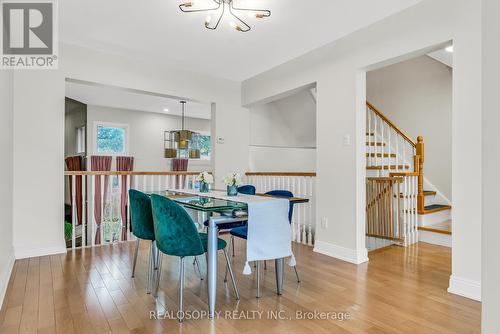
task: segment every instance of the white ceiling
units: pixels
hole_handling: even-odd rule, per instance
[[[151,94],[144,92],[129,90],[107,86],[88,84],[76,82],[66,82],[66,96],[80,102],[90,105],[102,106],[114,108],[160,113],[176,116],[180,116],[180,100]],[[211,118],[211,108],[210,104],[205,104],[189,101],[186,105],[186,117],[209,119]],[[168,111],[163,110],[168,108]]]
[[[273,11],[271,17],[266,19],[248,19],[252,29],[249,33],[238,32],[228,26],[228,22],[222,22],[218,30],[211,31],[204,28],[206,13],[181,13],[177,6],[184,1],[170,0],[151,0],[147,1],[127,0],[65,0],[59,2],[60,10],[60,37],[63,42],[125,55],[135,58],[147,59],[151,62],[239,81],[249,78],[382,19],[417,3],[422,0],[235,0],[235,5],[240,7],[267,8]],[[212,0],[194,0],[210,4]]]

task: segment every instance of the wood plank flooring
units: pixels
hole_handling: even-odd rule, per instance
[[[134,243],[128,243],[78,250],[61,255],[20,260],[16,261],[0,317],[0,333],[172,333],[453,333],[480,333],[480,303],[447,293],[451,262],[450,249],[423,243],[408,248],[392,247],[382,252],[371,254],[369,263],[357,266],[316,253],[306,246],[293,245],[302,282],[298,284],[292,269],[285,265],[285,293],[281,296],[276,295],[273,261],[268,261],[267,271],[262,270],[261,299],[255,299],[255,273],[251,276],[243,276],[244,252],[243,241],[237,240],[237,256],[233,259],[241,300],[235,301],[231,286],[223,284],[224,260],[220,253],[219,260],[218,310],[223,312],[220,319],[187,320],[181,325],[175,320],[150,320],[150,311],[178,311],[178,259],[165,256],[159,298],[155,299],[145,291],[148,244],[142,244],[135,280],[130,277]],[[185,300],[185,310],[190,311],[205,311],[207,307],[206,281],[201,281],[190,261],[187,261]],[[350,320],[296,320],[296,311],[348,312]],[[262,319],[246,320],[225,318],[226,311],[243,317],[245,311],[263,311]],[[280,311],[284,319],[267,319],[267,311]],[[201,258],[201,270],[206,273],[205,260]]]

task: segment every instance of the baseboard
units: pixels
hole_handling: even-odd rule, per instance
[[[351,249],[336,245],[321,241],[316,240],[315,243],[314,251],[328,256],[334,257],[341,260],[355,264],[360,264],[369,261],[368,257],[368,253],[366,248],[358,251],[354,249]]]
[[[27,258],[44,256],[58,254],[66,253],[67,249],[65,245],[55,245],[51,246],[36,248],[27,248],[15,247],[15,259],[22,259]]]
[[[11,256],[8,262],[4,271],[0,273],[0,308],[3,308],[3,304],[6,293],[14,265],[15,261],[15,258],[13,252],[11,252]]]
[[[467,279],[458,277],[452,275],[450,276],[448,292],[454,294],[478,301],[481,301],[481,282]]]

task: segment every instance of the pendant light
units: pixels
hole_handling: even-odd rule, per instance
[[[199,138],[200,134],[189,130],[185,130],[185,113],[186,101],[180,101],[181,115],[181,130],[165,131],[164,134],[164,146],[165,158],[181,158],[200,159]]]

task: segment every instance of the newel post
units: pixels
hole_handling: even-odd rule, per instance
[[[422,136],[417,137],[416,152],[416,163],[418,159],[418,168],[415,168],[415,170],[418,174],[418,186],[417,205],[418,213],[421,214],[424,212],[425,203],[424,192],[424,186],[423,188],[424,182],[424,140]]]

